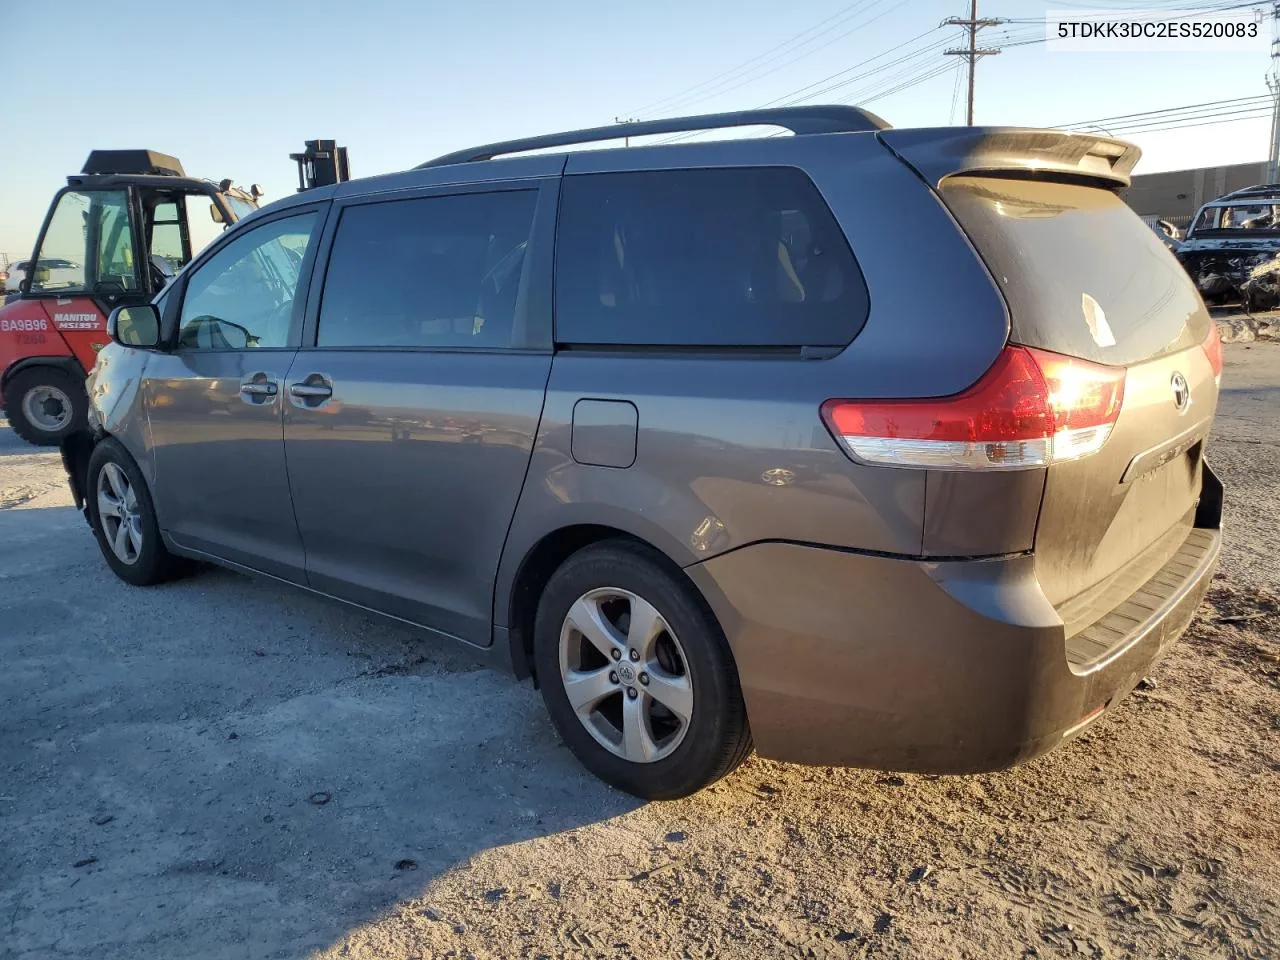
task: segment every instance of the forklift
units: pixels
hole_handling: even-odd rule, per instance
[[[72,175],[53,198],[17,294],[0,309],[0,402],[14,433],[31,443],[48,447],[85,427],[88,403],[83,383],[99,352],[108,342],[106,319],[114,307],[149,303],[193,257],[225,229],[256,210],[263,192],[256,184],[244,191],[228,180],[218,182],[188,177],[178,159],[153,150],[92,150],[80,174]],[[299,165],[300,191],[349,178],[345,148],[319,140],[307,142],[303,153],[290,155]]]

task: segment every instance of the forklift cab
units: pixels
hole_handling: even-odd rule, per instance
[[[90,298],[103,317],[116,306],[147,303],[221,230],[255,210],[261,192],[256,186],[246,193],[225,180],[219,184],[187,177],[177,159],[149,150],[98,150],[91,152],[81,174],[68,177],[68,183],[54,198],[20,289],[23,299]]]

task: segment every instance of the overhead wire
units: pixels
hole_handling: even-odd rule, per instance
[[[959,102],[959,94],[961,89],[963,77],[963,63],[957,62],[955,69],[956,74],[953,86],[951,105],[948,117],[948,123],[954,125]]]
[[[858,68],[874,62],[901,50],[936,32],[937,27],[916,36],[905,42],[842,70],[759,105],[755,109],[761,109],[774,106],[792,106],[835,91],[867,78],[883,74],[887,71],[927,56],[948,42],[946,37],[915,50],[901,54],[894,59],[874,68],[816,89],[821,84],[836,77],[849,74]],[[701,135],[703,130],[679,134],[657,141],[654,145],[681,142]],[[893,78],[904,74],[892,74]]]
[[[661,109],[667,111],[684,109],[694,104],[723,95],[758,81],[792,65],[840,41],[904,6],[909,0],[896,0],[891,6],[862,21],[853,24],[841,31],[826,37],[822,42],[801,51],[798,47],[778,62],[768,65],[766,69],[748,72],[715,85],[695,94],[666,103]],[[892,0],[865,0],[864,4],[849,17],[844,18],[839,25],[843,25],[863,13],[869,13],[874,7]],[[761,62],[760,67],[767,66]]]
[[[1218,107],[1230,107],[1248,103],[1256,103],[1271,102],[1272,98],[1270,94],[1262,94],[1191,104],[1099,118],[1069,123],[1054,124],[1053,127],[1063,129],[1086,126],[1115,125],[1120,121],[1140,121],[1151,118],[1175,119],[1177,114],[1205,110]]]
[[[761,53],[746,60],[731,68],[701,82],[645,104],[628,112],[637,115],[646,113],[712,85],[721,80],[748,70],[762,61],[770,60],[782,54],[788,47],[805,38],[801,46],[817,37],[811,36],[830,24],[856,12],[854,8],[865,7],[870,0],[856,0],[834,14]]]

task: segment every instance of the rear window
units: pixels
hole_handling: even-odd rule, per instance
[[[1126,365],[1200,343],[1208,333],[1208,316],[1184,269],[1151,229],[1112,191],[1077,184],[978,177],[956,177],[945,180],[940,188],[945,201],[965,229],[1004,293],[1012,315],[1012,341],[1105,363]]]
[[[559,342],[607,345],[789,347],[845,346],[857,335],[868,315],[868,294],[856,261],[835,219],[811,181],[799,170],[784,168],[739,168],[567,176],[562,184],[556,258],[556,337]]]

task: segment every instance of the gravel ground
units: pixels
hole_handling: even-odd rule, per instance
[[[1229,345],[1223,402],[1211,453],[1229,487],[1229,537],[1221,575],[1192,630],[1137,692],[1081,739],[1019,770],[949,779],[791,766],[753,759],[730,779],[686,801],[643,805],[590,779],[556,740],[535,692],[407,631],[273,585],[214,570],[156,590],[132,590],[111,578],[81,518],[70,508],[56,455],[25,448],[0,422],[0,868],[0,958],[77,958],[790,957],[1280,957],[1280,605],[1280,523],[1280,344]]]

